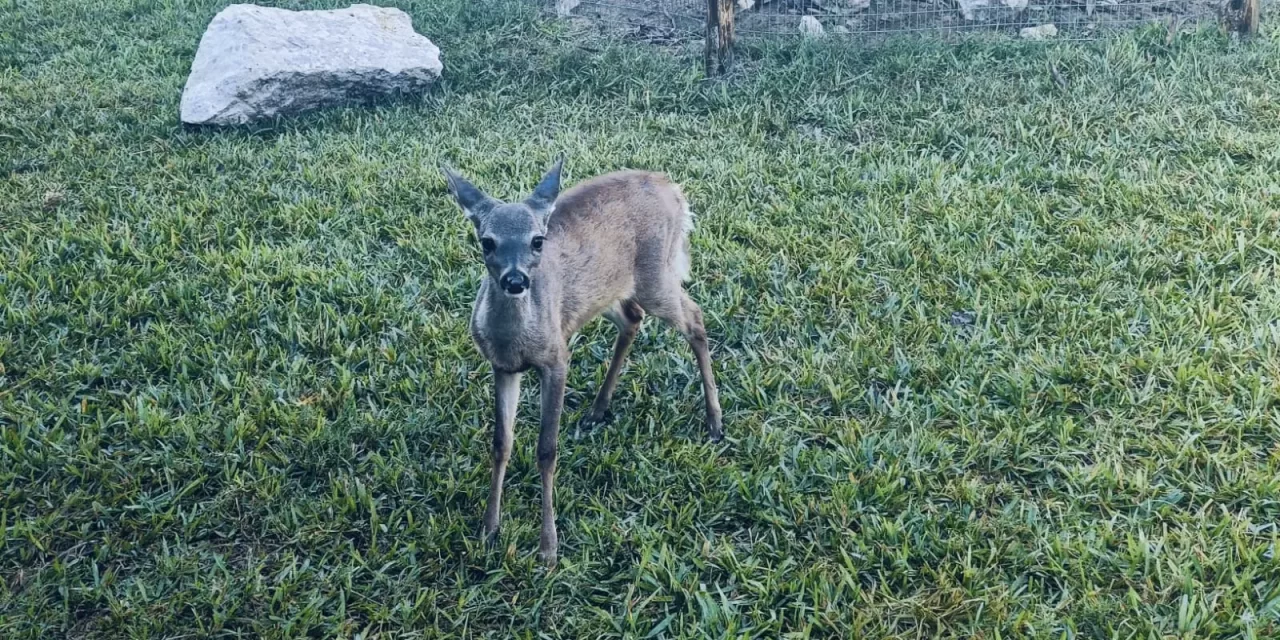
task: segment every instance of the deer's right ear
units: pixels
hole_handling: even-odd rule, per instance
[[[466,216],[475,224],[479,224],[480,219],[492,210],[497,203],[481,190],[446,165],[441,165],[441,170],[445,177],[450,191]]]

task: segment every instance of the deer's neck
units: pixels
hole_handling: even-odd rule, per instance
[[[513,354],[523,352],[530,341],[537,341],[542,323],[535,291],[531,289],[525,296],[513,297],[506,294],[492,280],[487,280],[479,295],[479,303],[476,310],[476,327],[484,336],[484,340],[492,345],[495,350]]]
[[[534,297],[531,292],[517,298],[502,292],[498,285],[491,282],[486,282],[480,293],[479,319],[489,331],[495,334],[515,334],[524,332],[525,327],[534,317]]]
[[[473,317],[472,328],[473,336],[484,355],[497,368],[507,371],[518,371],[547,362],[558,350],[551,348],[560,343],[552,338],[557,332],[546,320],[536,287],[523,297],[514,298],[504,294],[496,284],[486,280],[479,295]]]
[[[482,313],[484,322],[495,330],[521,330],[527,322],[532,320],[534,315],[532,290],[524,296],[514,297],[503,293],[498,286],[488,283],[481,295],[483,307]]]

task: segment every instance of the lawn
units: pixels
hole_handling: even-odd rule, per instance
[[[0,0],[0,637],[611,637],[1280,638],[1280,41],[1235,42],[1210,29],[1168,40],[1160,27],[1091,43],[1027,44],[995,37],[874,47],[748,42],[736,78],[704,84],[697,51],[589,39],[517,5],[486,0],[396,1],[443,50],[447,78],[429,96],[283,121],[254,130],[204,131],[178,126],[179,95],[202,29],[220,5],[208,0]],[[550,573],[537,562],[536,383],[525,384],[499,548],[487,552],[477,537],[489,476],[490,372],[465,330],[482,269],[475,241],[435,166],[446,159],[499,198],[524,194],[557,151],[567,154],[566,183],[623,166],[666,171],[683,184],[698,215],[691,294],[706,310],[729,439],[706,442],[697,369],[680,335],[648,321],[614,399],[618,422],[582,440],[563,436],[557,494],[562,561]],[[599,321],[575,339],[566,421],[576,421],[602,378],[614,330]]]

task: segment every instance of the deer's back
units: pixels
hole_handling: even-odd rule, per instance
[[[691,225],[688,208],[679,187],[662,174],[638,171],[620,171],[587,180],[560,194],[549,222],[548,240],[555,243],[565,327],[572,332],[617,300],[634,297],[638,286],[642,289],[660,283],[678,285],[688,272],[687,233]]]
[[[556,200],[554,213],[550,221],[551,232],[579,233],[584,226],[603,221],[617,226],[599,235],[600,241],[613,241],[628,231],[635,233],[659,232],[672,222],[679,228],[684,212],[684,201],[679,188],[663,174],[643,171],[620,171],[591,178],[567,190]]]

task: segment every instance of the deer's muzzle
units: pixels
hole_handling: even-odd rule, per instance
[[[499,280],[499,284],[504,291],[511,295],[521,295],[529,286],[530,282],[528,276],[521,272],[513,270],[503,274]]]

